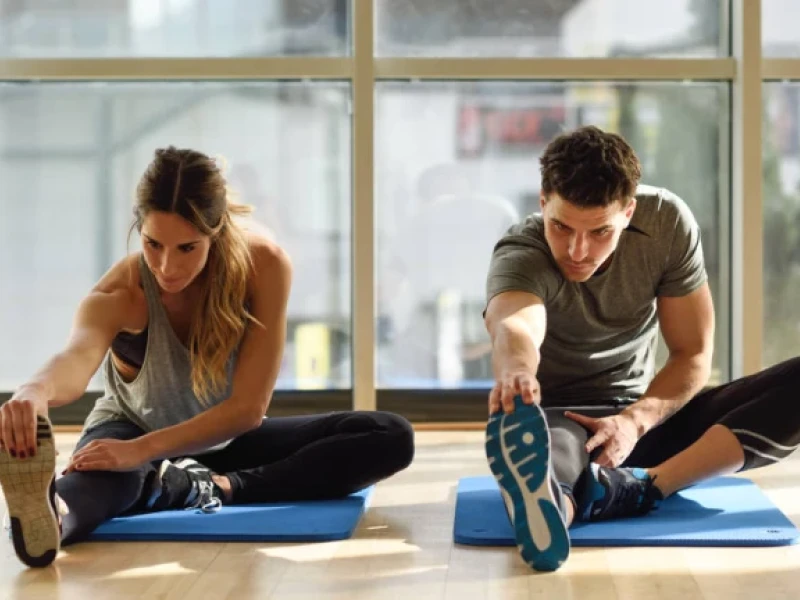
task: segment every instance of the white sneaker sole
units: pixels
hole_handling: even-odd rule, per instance
[[[45,567],[53,562],[60,548],[60,530],[54,504],[55,459],[56,455],[51,423],[46,417],[37,416],[37,446],[35,456],[23,458],[11,457],[6,450],[0,452],[0,483],[8,508],[12,539],[16,554],[23,563],[31,567]]]

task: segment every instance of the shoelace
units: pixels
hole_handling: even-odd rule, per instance
[[[203,513],[207,514],[216,513],[221,509],[222,505],[221,501],[217,498],[213,498],[210,502],[200,505],[199,508]]]
[[[203,513],[210,514],[218,512],[222,506],[221,500],[213,495],[213,483],[202,481],[198,481],[198,495],[197,499],[192,506],[187,507],[185,510],[193,510],[198,509]]]

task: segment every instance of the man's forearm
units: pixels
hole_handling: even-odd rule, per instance
[[[710,374],[710,357],[705,353],[698,354],[673,354],[652,381],[644,395],[621,413],[630,416],[636,424],[640,437],[654,427],[666,420],[679,410],[695,396],[707,382]]]
[[[529,326],[523,319],[509,317],[500,322],[492,333],[492,343],[493,347],[492,360],[495,377],[508,370],[523,369],[535,377],[539,363],[539,353]]]

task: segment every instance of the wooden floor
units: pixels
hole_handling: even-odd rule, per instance
[[[423,432],[417,434],[418,452],[410,469],[379,485],[371,507],[352,540],[314,544],[191,543],[86,543],[63,550],[53,567],[42,570],[27,570],[17,561],[9,540],[0,539],[0,598],[88,598],[95,600],[106,598],[200,598],[315,599],[319,598],[428,600],[509,599],[546,598],[594,600],[632,599],[795,599],[800,597],[800,546],[752,549],[644,548],[574,549],[566,566],[554,574],[535,574],[522,564],[514,548],[467,548],[452,544],[455,483],[459,477],[487,473],[481,432]],[[800,455],[785,463],[755,472],[751,475],[794,522],[800,525]],[[59,435],[60,463],[64,463],[77,437],[73,432]]]

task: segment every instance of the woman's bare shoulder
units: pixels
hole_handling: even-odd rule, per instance
[[[292,278],[292,267],[290,259],[287,253],[271,236],[255,231],[245,231],[253,267],[248,284],[248,302],[254,307],[265,305],[270,305],[274,302],[282,302],[285,296],[288,296]]]
[[[254,269],[254,275],[257,279],[262,275],[264,271],[272,271],[290,268],[290,259],[287,253],[277,242],[264,232],[256,230],[246,230],[245,234],[253,263]]]
[[[120,292],[133,292],[141,289],[141,280],[139,268],[139,262],[141,254],[137,252],[121,259],[111,266],[95,285],[93,291],[105,293]]]
[[[95,285],[91,291],[92,295],[104,296],[116,306],[125,316],[125,329],[139,329],[140,322],[146,322],[147,316],[147,304],[141,284],[141,277],[139,267],[141,253],[137,252],[124,257],[111,266]]]

